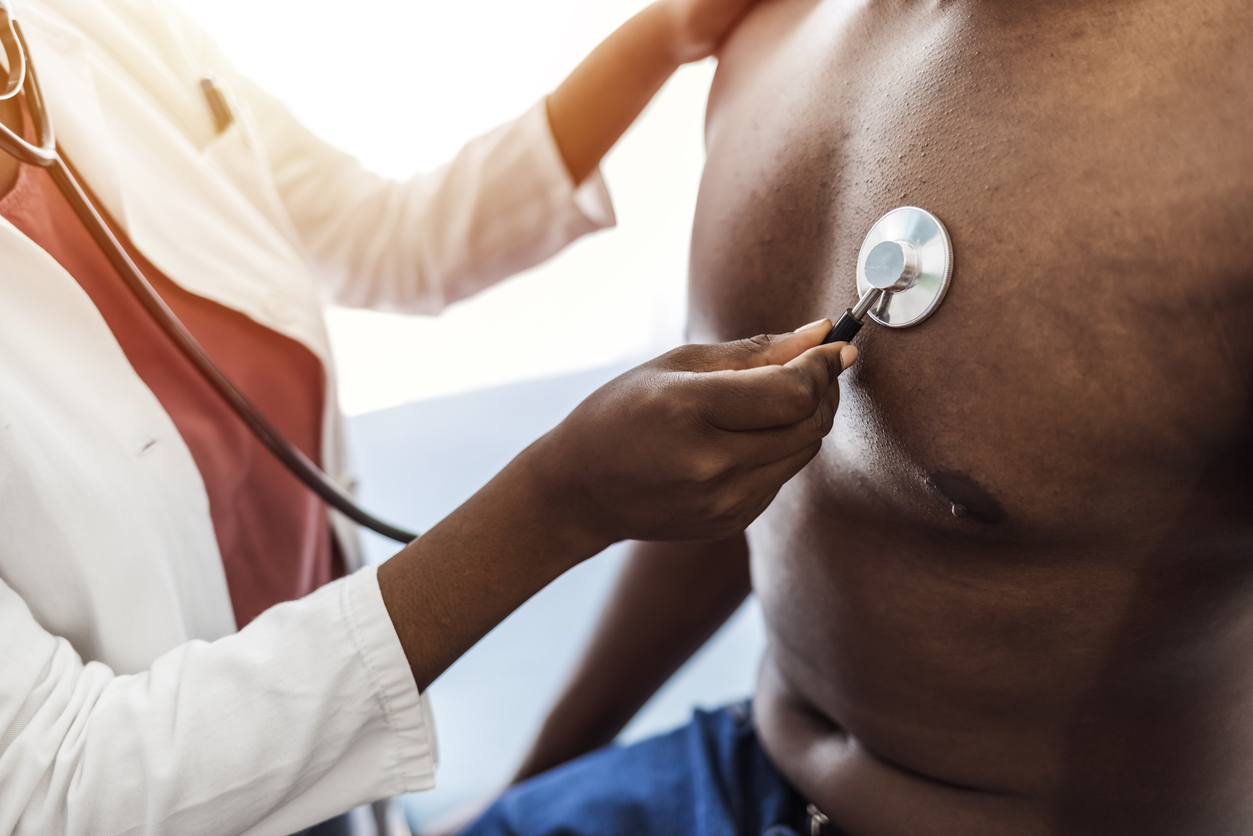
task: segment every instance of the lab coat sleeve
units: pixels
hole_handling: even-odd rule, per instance
[[[576,187],[561,157],[548,119],[546,100],[539,101],[522,116],[468,143],[449,164],[399,181],[372,173],[353,157],[316,137],[276,98],[236,70],[204,31],[172,3],[160,3],[161,17],[171,25],[170,33],[155,42],[177,41],[188,50],[198,74],[212,74],[225,81],[264,148],[279,199],[324,288],[338,305],[410,313],[433,313],[504,278],[542,262],[584,234],[616,224],[610,197],[599,170]],[[398,96],[396,107],[407,106]]]
[[[436,170],[398,181],[371,173],[354,158],[320,140],[294,118],[285,105],[238,74],[230,82],[250,111],[265,147],[279,195],[318,274],[337,304],[410,313],[430,313],[547,259],[581,235],[612,225],[616,220],[600,171],[576,188],[561,157],[548,120],[546,102],[542,100],[516,120],[468,143],[452,161]]]
[[[0,581],[0,834],[145,834],[285,836],[370,800],[432,786],[437,754],[428,712],[418,693],[383,602],[374,570],[366,568],[299,601],[275,606],[238,633],[211,643],[189,642],[159,657],[145,673],[117,676],[101,663],[84,664],[66,640],[43,631],[20,596]]]

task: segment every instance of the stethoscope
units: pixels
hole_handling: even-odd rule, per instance
[[[382,535],[402,543],[413,541],[417,535],[378,519],[357,505],[354,499],[276,429],[218,367],[196,339],[175,316],[132,261],[66,163],[56,146],[55,136],[21,26],[12,16],[9,0],[0,0],[0,41],[9,64],[9,74],[0,101],[7,100],[23,92],[35,126],[35,143],[29,143],[0,122],[0,148],[20,161],[47,169],[56,185],[139,301],[257,438],[296,477],[333,508],[358,523]]]
[[[223,372],[160,297],[123,248],[61,155],[21,27],[11,14],[10,0],[0,0],[0,41],[9,65],[9,75],[0,102],[24,93],[35,127],[35,143],[28,142],[0,122],[0,148],[20,161],[47,169],[56,185],[138,300],[256,437],[295,476],[326,503],[354,521],[397,542],[407,543],[419,536],[372,516],[269,422]],[[947,231],[935,215],[915,207],[901,207],[886,214],[873,226],[859,253],[857,275],[860,301],[842,315],[823,342],[852,341],[868,315],[882,325],[899,328],[915,325],[930,316],[942,301],[951,278],[953,255]],[[222,123],[220,95],[214,87],[205,88],[214,116]]]
[[[857,265],[857,282],[860,300],[840,317],[824,340],[824,344],[842,341],[849,342],[860,330],[867,314],[879,324],[894,328],[912,327],[922,322],[934,313],[943,300],[951,282],[954,259],[951,239],[942,222],[932,213],[914,206],[904,206],[888,212],[873,225],[860,248]]]

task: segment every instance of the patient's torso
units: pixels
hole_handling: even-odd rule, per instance
[[[1249,408],[1253,346],[1253,12],[1245,1],[1064,3],[775,1],[760,6],[727,47],[710,102],[709,159],[698,208],[692,259],[693,338],[726,339],[782,330],[847,308],[855,299],[854,263],[864,234],[881,214],[900,205],[921,205],[946,222],[957,254],[952,288],[936,315],[917,328],[889,330],[869,322],[858,337],[863,356],[844,378],[840,416],[821,453],[751,530],[755,584],[766,611],[772,647],[757,702],[762,741],[785,774],[854,836],[1082,833],[1253,833],[1253,438]]]

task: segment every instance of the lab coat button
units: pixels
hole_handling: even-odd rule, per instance
[[[292,303],[277,293],[271,293],[265,299],[263,305],[265,312],[276,322],[286,324],[293,322],[296,318],[296,311]]]

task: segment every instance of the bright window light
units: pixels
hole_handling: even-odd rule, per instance
[[[349,415],[515,381],[552,376],[658,354],[682,340],[689,229],[703,157],[702,134],[704,102],[713,69],[709,63],[681,70],[603,165],[618,215],[618,228],[585,238],[552,261],[431,318],[334,309],[328,318],[340,372],[340,398]],[[349,5],[320,0],[178,0],[209,31],[241,69],[280,98],[313,130],[381,173],[399,177],[443,163],[468,139],[520,114],[553,87],[599,40],[646,3],[636,0],[506,2],[502,0],[460,0],[454,3],[359,0]]]

